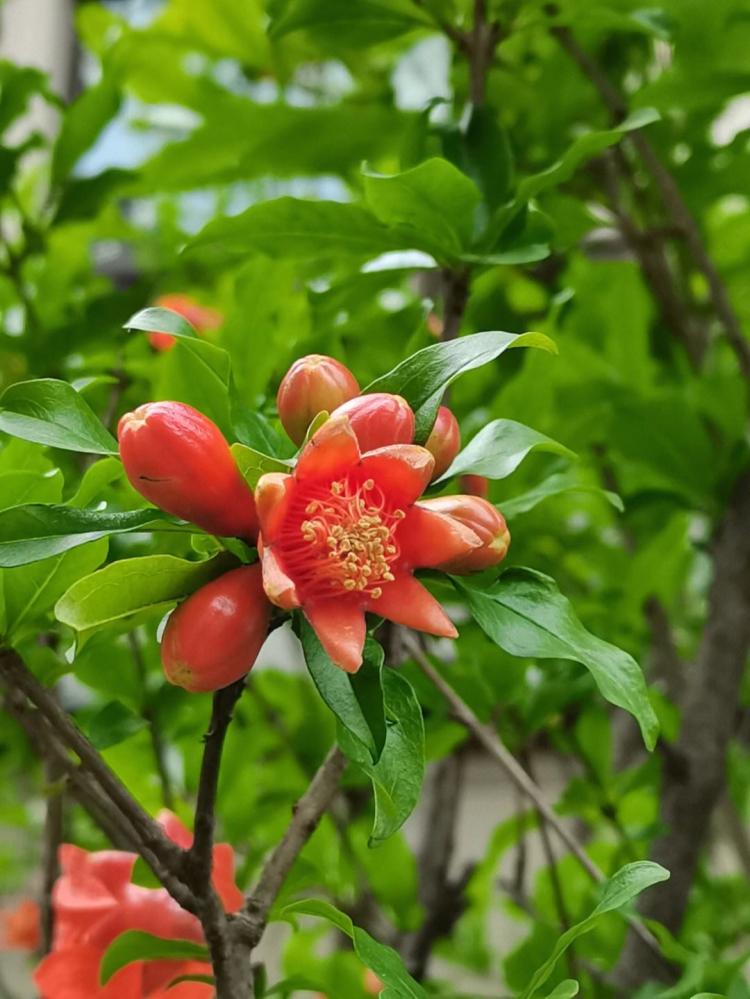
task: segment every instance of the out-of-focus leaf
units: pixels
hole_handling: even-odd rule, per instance
[[[94,746],[101,751],[107,749],[124,741],[143,729],[147,723],[141,716],[137,715],[119,701],[115,700],[107,703],[85,722],[83,726],[85,732]]]
[[[190,941],[165,939],[145,932],[130,930],[117,937],[109,946],[102,957],[99,972],[100,981],[103,986],[122,968],[135,961],[148,960],[187,960],[210,961],[206,946]]]
[[[419,17],[419,9],[414,5],[403,0],[358,0],[357,4],[345,0],[327,0],[323,6],[316,0],[290,0],[281,9],[281,14],[272,20],[269,32],[271,39],[279,39],[286,35],[299,30],[307,30],[317,39],[334,42],[338,49],[350,47],[355,48],[366,47],[398,36],[417,27],[431,27],[430,23]]]
[[[601,496],[620,512],[624,512],[624,505],[619,495],[610,491],[591,485],[579,480],[575,474],[566,471],[554,474],[541,481],[538,485],[523,493],[503,501],[500,505],[504,515],[509,519],[529,511],[548,498],[570,492],[582,492]]]

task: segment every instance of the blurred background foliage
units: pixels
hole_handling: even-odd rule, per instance
[[[150,399],[179,399],[200,408],[232,434],[226,400],[184,342],[156,353],[144,334],[122,332],[128,316],[167,293],[183,293],[225,317],[205,338],[230,354],[239,400],[274,421],[275,386],[292,360],[305,352],[329,353],[347,363],[363,386],[414,350],[434,342],[445,320],[447,275],[460,274],[469,294],[460,329],[541,330],[557,341],[559,356],[519,350],[461,378],[450,395],[466,441],[494,417],[518,420],[568,446],[580,459],[536,452],[490,492],[506,515],[514,538],[508,562],[552,574],[591,631],[628,650],[644,667],[662,727],[661,747],[650,757],[638,750],[628,719],[606,709],[587,674],[573,662],[512,659],[466,620],[449,668],[454,687],[532,769],[540,762],[553,799],[605,871],[646,856],[661,827],[659,804],[665,765],[680,733],[683,699],[706,623],[712,537],[747,459],[747,381],[715,310],[710,288],[636,148],[612,132],[612,112],[565,46],[567,31],[623,97],[685,198],[742,326],[749,324],[750,4],[744,0],[665,0],[645,8],[640,0],[488,0],[487,5],[461,0],[194,0],[113,2],[76,3],[77,80],[70,104],[51,91],[43,72],[7,61],[0,64],[0,389],[34,376],[69,379],[112,430],[120,413]],[[163,683],[156,639],[162,608],[120,631],[100,631],[72,658],[73,635],[54,623],[53,605],[71,583],[108,559],[157,552],[194,556],[189,534],[113,536],[28,567],[2,570],[0,620],[6,639],[47,683],[59,680],[64,701],[149,811],[169,803],[188,820],[209,704]],[[567,923],[590,911],[594,890],[571,858],[525,865],[524,841],[536,837],[537,818],[520,802],[477,852],[447,937],[437,942],[436,994],[494,995],[519,992]],[[305,674],[283,660],[281,645],[266,654],[230,730],[218,805],[220,833],[241,856],[240,883],[247,884],[336,733],[332,719]],[[704,990],[739,999],[750,996],[743,968],[750,938],[748,689],[744,683],[726,702],[726,781],[671,954],[679,966],[677,985],[633,984],[627,994],[678,999]],[[419,926],[419,830],[398,834],[373,851],[366,846],[372,807],[368,786],[351,768],[345,797],[305,850],[284,895],[315,888],[345,908],[405,934]],[[141,506],[113,459],[99,461],[2,437],[0,505],[45,501]],[[0,737],[0,891],[9,897],[36,888],[47,781],[19,730],[5,720]],[[321,950],[322,928],[285,935],[280,965],[340,999],[364,996],[360,962],[347,950]],[[611,915],[578,944],[571,968],[584,996],[609,996],[626,925]],[[482,202],[464,204],[453,172],[414,209],[380,195],[373,174],[397,174],[439,156],[473,180]],[[457,755],[469,766],[479,752],[418,672],[405,664],[425,709],[428,760]],[[457,33],[471,31],[477,5],[499,27],[482,103]],[[68,809],[66,837],[93,849],[105,842],[80,809]],[[366,218],[332,210],[321,216],[281,197],[367,208]],[[397,236],[372,235],[370,213],[401,225]],[[52,136],[34,125],[43,105],[57,122]],[[595,489],[602,486],[622,496],[622,514]],[[518,923],[508,945],[497,913]],[[510,787],[498,776],[490,794],[510,798]]]

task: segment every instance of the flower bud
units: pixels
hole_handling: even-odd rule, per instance
[[[450,409],[445,406],[440,406],[433,428],[425,444],[426,448],[433,454],[435,461],[433,479],[438,478],[449,468],[459,451],[461,444],[460,430],[456,418]]]
[[[169,618],[161,643],[161,660],[166,677],[172,683],[192,692],[216,691],[236,681],[251,669],[267,635],[271,606],[264,593],[260,563],[232,570],[203,586],[184,601]]]
[[[219,327],[223,321],[223,314],[217,310],[208,307],[202,306],[189,296],[181,293],[173,293],[158,297],[155,302],[155,306],[169,309],[179,314],[191,324],[199,334]],[[156,350],[162,352],[172,349],[176,341],[175,336],[167,332],[153,331],[148,333],[149,344]]]
[[[290,438],[298,445],[302,444],[309,426],[316,415],[323,411],[331,412],[343,403],[359,395],[359,385],[353,374],[339,361],[324,355],[312,354],[301,358],[292,365],[282,380],[277,395],[277,404],[280,420]]]
[[[335,409],[335,416],[346,415],[357,438],[362,453],[393,444],[412,444],[415,428],[415,416],[408,403],[400,396],[387,393],[372,393],[354,398]]]
[[[504,559],[510,544],[510,535],[504,518],[497,508],[479,496],[463,495],[451,495],[421,501],[420,505],[445,515],[449,515],[474,531],[482,541],[482,545],[457,558],[437,566],[444,571],[459,574],[464,574],[483,570],[498,564]]]
[[[212,534],[253,539],[257,536],[257,520],[253,494],[238,470],[228,444],[218,427],[208,418],[188,405],[178,402],[155,402],[144,405],[122,417],[118,426],[120,453],[128,479],[135,489],[148,500],[174,516],[190,521]]]
[[[459,487],[463,493],[470,495],[477,496],[487,499],[489,495],[489,481],[486,477],[479,475],[468,474],[459,477]]]

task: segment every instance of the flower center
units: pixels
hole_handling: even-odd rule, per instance
[[[404,510],[391,508],[382,489],[370,478],[361,483],[346,476],[327,485],[315,484],[300,499],[291,513],[283,538],[285,568],[300,589],[307,594],[334,596],[346,593],[359,593],[375,600],[382,595],[382,584],[395,580],[391,567],[400,554],[395,532],[405,515]]]

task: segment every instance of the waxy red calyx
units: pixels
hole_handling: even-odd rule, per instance
[[[363,453],[348,417],[334,415],[312,437],[303,450],[293,474],[271,473],[262,476],[255,491],[261,533],[259,539],[265,592],[273,603],[287,610],[301,608],[333,663],[352,673],[361,666],[366,627],[364,613],[371,611],[399,624],[439,636],[456,637],[456,629],[440,605],[413,575],[415,568],[432,567],[465,555],[482,544],[478,536],[463,524],[417,501],[431,479],[435,459],[425,448],[410,444],[392,444]]]
[[[211,534],[254,540],[257,535],[257,520],[252,492],[240,474],[226,440],[217,426],[208,418],[188,405],[178,402],[156,402],[143,405],[122,417],[117,428],[120,453],[128,479],[135,489],[148,500],[174,516],[190,521]]]
[[[282,380],[277,395],[277,406],[280,420],[286,432],[295,444],[301,445],[312,421],[320,412],[330,413],[341,405],[359,394],[359,384],[351,371],[338,361],[326,355],[310,354],[294,362]]]
[[[500,563],[506,556],[510,543],[510,535],[504,518],[497,508],[486,500],[476,495],[453,495],[437,497],[424,501],[424,506],[463,525],[472,531],[480,538],[481,545],[469,551],[446,560],[435,567],[444,571],[457,574],[465,574],[484,570]]]
[[[267,636],[271,607],[264,593],[260,564],[255,564],[234,569],[203,586],[184,601],[169,618],[161,643],[161,656],[164,672],[169,681],[192,692],[214,691],[223,688],[249,672]]]
[[[451,466],[461,447],[461,440],[460,429],[456,417],[448,407],[440,406],[433,428],[424,446],[433,454],[435,461],[433,478],[438,478]]]
[[[356,397],[338,407],[331,415],[338,417],[346,417],[357,440],[361,451],[365,452],[393,444],[412,444],[415,431],[415,418],[412,409],[403,397],[388,393],[373,393]]]

